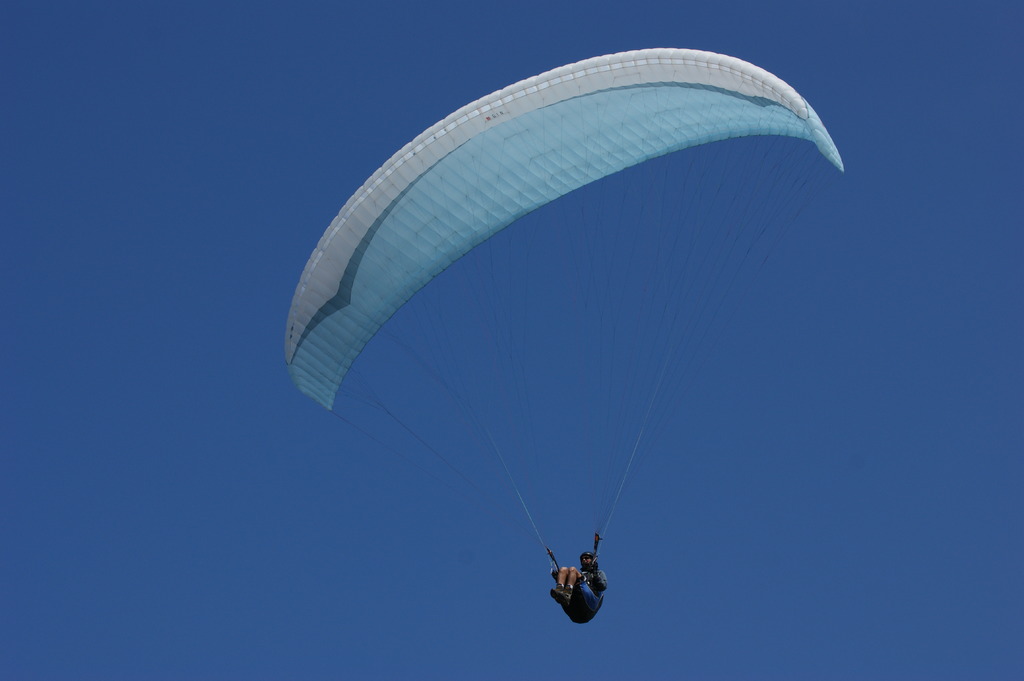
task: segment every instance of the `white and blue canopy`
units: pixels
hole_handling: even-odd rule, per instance
[[[300,390],[330,409],[337,391],[355,358],[380,327],[416,292],[458,258],[522,216],[586,184],[649,159],[710,142],[753,135],[779,135],[809,140],[836,168],[843,169],[839,153],[814,110],[792,87],[763,69],[729,56],[687,49],[648,49],[592,58],[536,75],[466,105],[423,132],[389,159],[346,203],[321,239],[306,266],[294,296],[288,320],[285,354],[291,377]]]

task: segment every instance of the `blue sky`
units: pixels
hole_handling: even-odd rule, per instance
[[[863,2],[840,7],[819,3],[449,3],[33,3],[10,1],[0,11],[3,154],[2,306],[5,321],[0,474],[0,676],[21,679],[514,679],[518,678],[781,679],[1015,679],[1024,674],[1024,458],[1024,286],[1019,125],[1022,10],[1008,3]],[[590,56],[646,47],[691,47],[734,55],[777,73],[811,101],[843,153],[846,169],[788,234],[706,364],[674,434],[684,455],[648,458],[623,498],[601,560],[612,586],[599,618],[582,628],[567,622],[547,596],[546,560],[534,543],[327,413],[292,387],[282,359],[285,320],[296,281],[317,239],[349,195],[395,150],[448,112],[514,81]],[[548,520],[559,556],[572,556],[586,545],[590,518]]]

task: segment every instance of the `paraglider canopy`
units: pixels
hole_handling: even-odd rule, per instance
[[[350,366],[369,340],[406,300],[458,258],[522,216],[579,187],[644,161],[686,148],[731,138],[759,135],[786,136],[810,140],[831,163],[842,170],[840,155],[814,110],[792,87],[763,69],[733,57],[698,50],[656,49],[620,53],[584,60],[523,80],[462,107],[415,138],[378,169],[341,209],[307,263],[294,296],[287,326],[285,354],[291,377],[300,390],[329,409]]]

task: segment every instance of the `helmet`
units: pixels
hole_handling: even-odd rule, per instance
[[[592,560],[596,559],[596,557],[594,553],[589,551],[584,551],[580,556],[580,558],[581,562],[584,556],[588,557]]]

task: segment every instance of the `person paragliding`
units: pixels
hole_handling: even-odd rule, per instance
[[[336,404],[343,383],[363,349],[409,300],[462,257],[525,216],[577,190],[663,156],[748,137],[789,138],[809,141],[838,171],[844,168],[838,149],[811,105],[787,83],[761,68],[733,57],[697,50],[663,48],[603,55],[553,69],[510,85],[457,109],[399,149],[347,200],[312,252],[295,290],[286,326],[285,361],[296,388],[347,422]],[[616,449],[618,440],[608,439],[610,452],[631,452],[625,466],[608,465],[610,472],[621,471],[616,493],[595,516],[597,530],[604,533],[643,442],[667,412],[654,398],[665,404],[684,376],[670,377],[669,365],[678,364],[677,374],[687,373],[697,362],[680,359],[691,342],[717,333],[717,310],[736,281],[737,269],[714,264],[715,254],[740,253],[738,265],[757,258],[737,239],[751,216],[773,213],[749,207],[745,198],[721,229],[681,229],[652,216],[659,250],[638,246],[627,228],[606,235],[623,254],[609,259],[605,269],[580,267],[577,253],[559,251],[553,233],[541,232],[535,250],[553,254],[559,269],[580,270],[581,280],[572,297],[601,323],[582,325],[573,333],[593,328],[601,337],[618,335],[618,317],[607,323],[605,314],[615,308],[649,310],[654,318],[639,325],[654,343],[629,349],[629,355],[654,357],[649,372],[634,372],[599,351],[597,394],[612,394],[645,406],[641,420],[622,430],[634,444]],[[551,594],[574,623],[590,622],[601,606],[608,581],[597,565],[599,536],[592,551],[581,554],[579,567],[560,568],[549,550],[556,585]],[[546,545],[501,450],[472,401],[459,396],[448,370],[428,368],[431,377],[485,441],[466,455],[492,454],[499,460],[541,546]],[[631,272],[640,268],[665,275],[639,281],[643,289],[626,286],[605,299],[582,281],[602,280],[609,269]],[[514,377],[494,383],[494,390],[526,395],[527,374],[545,375],[548,357],[529,372],[516,347],[489,343],[515,363]],[[461,477],[461,472],[374,394],[366,398]],[[437,322],[406,349],[418,359],[418,343],[444,330]],[[662,250],[673,241],[695,247],[681,259]],[[632,400],[634,385],[646,384],[635,374],[650,374],[648,397]],[[538,319],[530,323],[545,345],[555,333]],[[457,353],[446,353],[455,365],[479,366]],[[514,282],[532,283],[531,271],[515,271]],[[647,292],[661,289],[664,301],[646,303]],[[696,248],[698,235],[707,232],[710,249]],[[427,398],[409,390],[411,409]],[[663,195],[666,204],[676,200],[674,187]],[[764,184],[770,197],[784,184]],[[474,373],[470,385],[491,385]],[[504,318],[500,311],[488,309],[486,317]],[[708,177],[708,187],[718,194],[716,180]],[[683,305],[688,290],[699,298]],[[755,244],[763,231],[751,226]],[[698,218],[704,209],[695,205],[692,215]],[[669,305],[679,313],[660,314]],[[717,281],[729,284],[712,293]],[[691,272],[689,282],[676,275]],[[776,167],[766,156],[764,168]]]
[[[585,551],[580,556],[580,566],[559,567],[554,560],[553,554],[549,551],[553,563],[552,576],[556,582],[556,586],[550,590],[550,594],[562,607],[567,616],[575,623],[585,623],[593,619],[603,602],[603,594],[607,587],[607,578],[603,570],[599,569],[596,550],[600,538],[595,535],[595,552]]]

